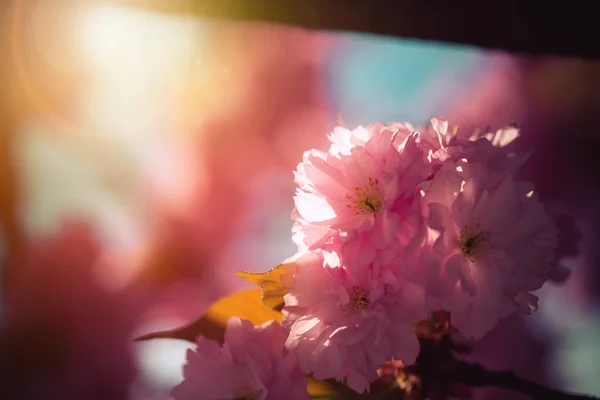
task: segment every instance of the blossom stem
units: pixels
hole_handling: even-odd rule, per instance
[[[597,397],[586,395],[568,393],[547,387],[520,377],[512,371],[492,371],[485,369],[482,365],[469,363],[461,361],[456,363],[456,367],[452,375],[455,381],[461,382],[473,387],[495,386],[516,391],[529,396],[534,400],[586,400],[599,399]]]

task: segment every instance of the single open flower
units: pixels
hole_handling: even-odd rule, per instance
[[[494,327],[499,319],[516,311],[531,312],[537,308],[537,297],[530,293],[543,285],[554,260],[554,251],[557,239],[557,228],[528,184],[516,182],[506,173],[500,184],[492,190],[484,178],[491,176],[483,174],[478,177],[466,176],[460,164],[448,159],[436,175],[424,196],[424,202],[428,208],[428,224],[433,234],[429,244],[423,247],[420,268],[428,272],[428,291],[436,300],[433,307],[451,311],[453,325],[468,336],[479,338]]]
[[[377,378],[377,370],[381,364],[390,359],[398,359],[409,364],[414,362],[419,350],[419,343],[411,324],[426,317],[423,288],[400,280],[392,272],[392,268],[375,268],[368,265],[354,268],[343,261],[337,253],[317,252],[312,263],[305,263],[297,268],[294,285],[285,297],[284,324],[291,331],[285,345],[297,355],[300,367],[306,373],[312,373],[316,379],[334,378],[340,381],[346,379],[349,387],[359,392],[368,391],[370,382]]]
[[[384,126],[378,124],[349,130],[338,126],[329,136],[331,143],[328,153],[315,150],[306,152],[295,173],[295,180],[298,186],[295,197],[295,210],[293,217],[296,221],[293,240],[304,249],[317,248],[330,237],[342,233],[350,238],[363,231],[375,232],[389,241],[395,240],[395,234],[401,230],[402,222],[398,216],[398,209],[410,204],[417,193],[418,184],[432,173],[417,143],[418,133],[407,134],[405,125]],[[399,142],[399,133],[404,139]]]

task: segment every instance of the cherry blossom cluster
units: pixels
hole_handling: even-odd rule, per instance
[[[256,399],[309,398],[302,379],[306,373],[319,380],[332,378],[343,382],[358,392],[366,392],[377,377],[377,369],[388,360],[400,360],[406,365],[413,363],[419,352],[419,342],[412,325],[442,309],[450,313],[452,326],[469,338],[478,339],[494,328],[500,319],[517,312],[530,313],[536,310],[538,298],[530,292],[540,289],[555,267],[558,232],[555,222],[529,183],[518,180],[518,172],[528,155],[515,152],[512,146],[518,135],[518,128],[508,126],[493,133],[475,133],[470,138],[460,137],[441,119],[432,119],[427,127],[417,130],[404,122],[390,125],[375,124],[350,130],[339,126],[327,136],[331,143],[328,151],[308,150],[294,173],[296,185],[293,239],[298,246],[293,281],[285,297],[284,318],[282,324],[257,327],[231,322],[224,347],[205,344],[190,356],[186,378],[175,394],[196,388],[196,398],[217,399],[251,398]],[[201,387],[211,386],[209,380],[194,380],[193,368],[210,368],[215,363],[214,370],[237,367],[244,381],[212,396],[197,397]],[[286,385],[287,393],[279,397],[281,383]]]

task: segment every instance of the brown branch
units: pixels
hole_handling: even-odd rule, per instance
[[[159,11],[231,20],[268,22],[284,24],[314,29],[350,31],[466,44],[516,52],[573,56],[600,59],[600,48],[595,42],[596,11],[594,2],[579,2],[575,4],[534,0],[497,0],[423,1],[401,0],[308,0],[296,1],[274,0],[112,0]]]
[[[455,358],[454,353],[470,353],[470,346],[458,345],[453,342],[449,333],[442,336],[423,335],[420,337],[421,347],[420,353],[415,364],[404,368],[405,373],[418,377],[420,384],[419,389],[424,396],[435,395],[440,398],[452,394],[452,388],[458,383],[472,388],[483,387],[497,387],[512,390],[528,396],[533,400],[600,400],[600,398],[588,395],[566,393],[531,381],[521,377],[511,371],[491,371],[479,364],[459,360]]]
[[[598,400],[599,398],[593,396],[567,393],[547,387],[520,377],[511,371],[489,371],[479,364],[474,364],[461,361],[456,363],[456,368],[452,374],[452,377],[455,381],[464,383],[472,387],[479,387],[492,386],[511,390],[519,392],[528,396],[533,400]]]

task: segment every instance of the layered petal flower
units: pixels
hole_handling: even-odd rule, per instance
[[[428,292],[436,299],[432,308],[442,308],[452,312],[452,324],[468,336],[479,338],[496,325],[498,319],[517,311],[531,312],[537,308],[537,298],[529,292],[541,288],[553,264],[558,231],[529,184],[515,182],[510,174],[505,173],[499,185],[491,185],[485,180],[498,178],[489,174],[472,175],[463,168],[467,161],[456,163],[449,158],[437,173],[424,196],[424,203],[427,207],[430,236],[427,244],[421,252],[422,283],[428,286]]]
[[[184,381],[172,390],[172,394],[175,400],[230,400],[239,399],[278,400],[284,398],[299,400],[310,399],[306,387],[306,378],[298,368],[294,355],[284,349],[285,335],[281,327],[274,321],[256,327],[248,321],[232,317],[228,322],[224,346],[201,337],[197,338],[197,348],[188,351],[187,363],[184,367]]]
[[[301,250],[317,248],[329,238],[341,234],[351,238],[360,232],[371,231],[380,233],[384,229],[386,238],[393,238],[401,229],[401,222],[398,217],[398,209],[411,202],[417,193],[418,184],[431,175],[431,169],[417,143],[418,133],[409,133],[409,127],[400,123],[389,127],[377,124],[350,130],[338,126],[329,136],[332,145],[327,153],[314,150],[306,152],[295,173],[295,180],[298,186],[295,197],[295,209],[293,216],[296,222],[293,232],[294,241],[299,244]]]
[[[449,122],[442,118],[432,118],[429,124],[419,130],[419,146],[426,152],[428,160],[435,164],[439,164],[449,157],[446,152],[446,148],[449,146],[451,139],[455,136],[449,132]]]
[[[530,154],[516,152],[513,147],[514,142],[519,136],[519,128],[512,126],[506,126],[494,132],[476,130],[468,137],[458,136],[458,126],[454,127],[451,133],[448,121],[441,118],[432,118],[428,126],[419,129],[418,144],[421,149],[427,153],[427,157],[436,172],[443,162],[450,158],[456,162],[468,159],[470,168],[481,167],[471,173],[475,175],[483,173],[515,173],[528,158]],[[498,183],[497,179],[486,179],[489,184]]]
[[[346,379],[349,387],[359,392],[368,391],[370,382],[377,378],[376,370],[388,359],[399,359],[406,363],[414,362],[419,350],[419,344],[411,324],[426,317],[423,288],[417,285],[402,281],[392,273],[392,268],[376,268],[369,265],[352,265],[353,259],[346,263],[340,253],[320,251],[315,253],[312,263],[305,263],[297,268],[294,285],[285,297],[284,324],[290,331],[285,345],[297,355],[301,369],[306,373],[312,373],[316,379],[334,378],[340,381]]]

